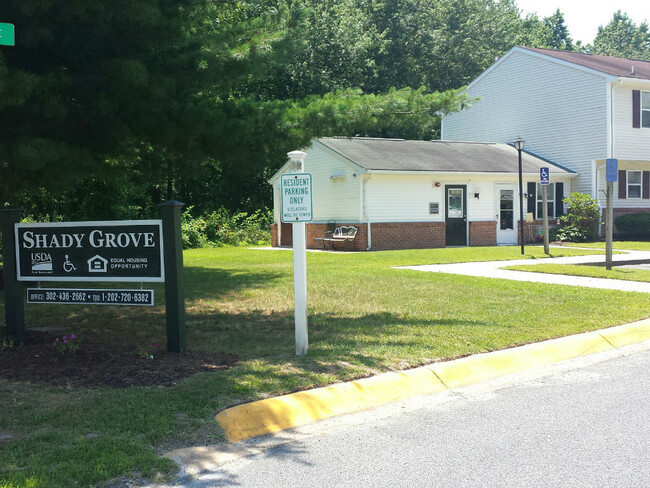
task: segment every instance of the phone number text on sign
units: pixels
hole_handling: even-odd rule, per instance
[[[111,305],[150,306],[154,306],[154,290],[100,289],[76,289],[42,288],[29,288],[27,291],[27,303],[44,304],[44,303],[61,304]]]

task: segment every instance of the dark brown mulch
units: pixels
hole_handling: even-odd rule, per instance
[[[214,354],[201,351],[188,351],[182,354],[174,354],[161,351],[156,353],[154,359],[139,358],[137,346],[100,343],[87,337],[79,342],[80,348],[72,354],[62,354],[53,346],[56,336],[46,332],[30,331],[28,344],[0,348],[0,379],[58,386],[92,387],[105,386],[115,387],[144,386],[170,386],[199,372],[229,369],[237,362],[237,358],[228,354]],[[3,334],[0,338],[0,346],[2,345]]]

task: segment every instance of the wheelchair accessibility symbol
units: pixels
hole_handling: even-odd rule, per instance
[[[69,260],[69,256],[67,255],[65,255],[65,261],[63,264],[63,268],[65,272],[69,273],[76,270],[76,268]]]

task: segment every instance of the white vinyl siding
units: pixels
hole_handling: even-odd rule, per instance
[[[566,63],[560,63],[535,53],[515,50],[469,87],[468,94],[470,99],[478,97],[468,109],[443,117],[442,138],[446,140],[488,142],[513,142],[518,136],[525,140],[525,149],[571,168],[581,174],[573,183],[574,190],[591,193],[591,172],[592,160],[605,157],[607,149],[607,78],[596,73],[574,68]]]
[[[497,212],[496,184],[507,183],[516,188],[518,179],[515,174],[509,180],[501,176],[468,175],[464,177],[424,175],[373,174],[366,187],[367,215],[370,222],[441,222],[445,220],[445,186],[450,185],[465,185],[467,189],[467,220],[471,222],[480,221],[495,221]],[[563,181],[566,195],[571,189],[571,179],[564,178],[556,181]],[[432,202],[439,205],[439,213],[433,215],[430,211]],[[527,176],[524,182],[524,191],[529,180]],[[440,183],[439,187],[434,186],[436,182]],[[526,198],[523,205],[526,206]]]
[[[410,222],[435,221],[439,222],[444,220],[444,185],[435,188],[435,177],[423,177],[404,175],[373,174],[366,184],[366,201],[367,207],[366,214],[369,221],[374,222]],[[439,203],[440,214],[430,214],[430,203]]]
[[[614,105],[615,109],[614,126],[614,157],[621,159],[650,161],[650,130],[645,128],[633,128],[632,123],[633,116],[632,95],[632,91],[636,87],[624,84],[614,90]]]
[[[307,151],[307,156],[305,160],[305,171],[312,174],[313,190],[313,222],[322,222],[334,219],[340,222],[358,222],[360,213],[360,182],[361,178],[360,171],[353,165],[347,163],[345,159],[316,141]]]

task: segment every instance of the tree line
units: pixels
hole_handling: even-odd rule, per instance
[[[460,89],[515,45],[556,48],[650,60],[650,36],[645,22],[637,26],[625,13],[617,12],[609,24],[600,28],[592,46],[574,43],[560,11],[543,19],[534,14],[522,18],[514,0],[96,0],[90,2],[4,0],[0,21],[16,24],[16,46],[0,48],[0,203],[24,207],[37,218],[78,220],[150,217],[157,214],[156,204],[171,198],[188,203],[199,216],[219,209],[252,212],[272,203],[267,180],[285,160],[286,152],[307,145],[313,137],[359,135],[433,140],[439,136],[440,116],[470,104]]]

